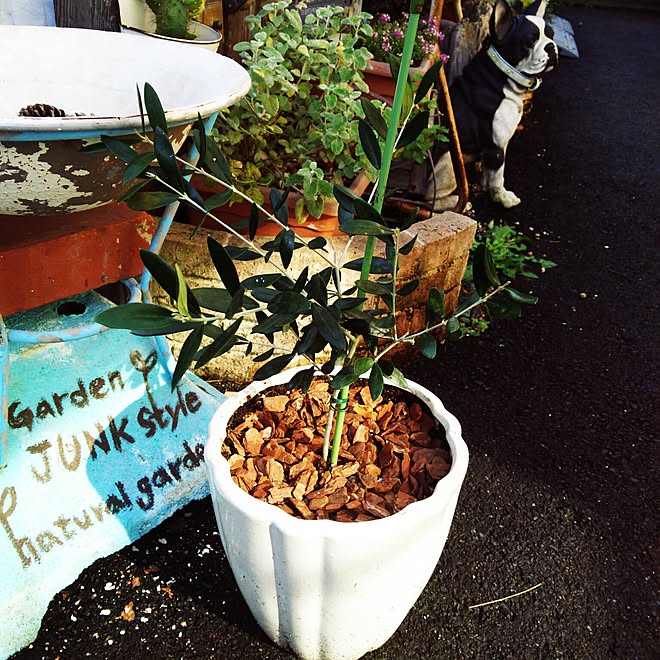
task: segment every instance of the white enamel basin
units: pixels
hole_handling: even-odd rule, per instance
[[[198,113],[204,118],[235,102],[247,93],[251,82],[247,72],[233,60],[187,44],[148,38],[138,35],[77,29],[27,26],[0,26],[0,210],[0,214],[19,215],[42,215],[68,213],[93,208],[117,199],[123,190],[119,184],[124,166],[106,153],[94,154],[79,152],[82,146],[97,141],[104,134],[129,135],[141,126],[136,86],[142,90],[145,81],[152,85],[160,97],[169,125],[179,128],[173,131],[177,146],[181,145]],[[55,106],[72,116],[49,118],[19,117],[20,108],[37,103]]]

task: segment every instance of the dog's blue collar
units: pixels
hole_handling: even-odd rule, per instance
[[[519,71],[505,60],[492,44],[487,48],[487,54],[497,67],[511,79],[518,84],[532,91],[538,89],[542,81],[540,77],[536,76],[529,76]]]

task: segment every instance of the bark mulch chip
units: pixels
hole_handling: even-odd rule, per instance
[[[316,379],[306,394],[296,390],[288,392],[285,385],[269,388],[240,407],[231,418],[222,451],[229,462],[232,477],[236,484],[255,498],[276,506],[294,516],[306,519],[328,519],[343,522],[364,521],[387,517],[413,503],[431,495],[437,482],[450,471],[451,459],[443,428],[437,424],[424,404],[408,392],[387,386],[380,398],[373,402],[367,385],[355,384],[350,391],[338,464],[331,470],[322,459],[323,436],[330,406],[331,392],[328,380]]]

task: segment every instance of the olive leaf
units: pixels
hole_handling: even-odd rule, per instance
[[[190,366],[200,346],[204,334],[202,325],[199,325],[188,335],[181,348],[174,372],[172,376],[172,392],[174,390]]]
[[[167,133],[167,124],[163,108],[159,98],[153,87],[149,83],[145,83],[144,88],[144,103],[151,127],[154,131],[159,127],[163,132]]]
[[[376,170],[380,169],[382,156],[380,145],[376,134],[370,125],[364,120],[360,119],[358,125],[358,127],[361,145],[369,161]]]
[[[171,310],[154,304],[142,303],[131,303],[108,308],[96,316],[95,321],[107,327],[131,330],[156,330],[166,328],[172,324],[173,318]]]
[[[236,268],[230,256],[222,245],[216,239],[209,235],[207,238],[207,244],[210,255],[217,272],[226,288],[232,296],[240,289],[240,282]]]
[[[365,97],[361,97],[360,102],[366,118],[369,124],[382,139],[386,139],[388,130],[387,123],[380,111],[371,100]]]

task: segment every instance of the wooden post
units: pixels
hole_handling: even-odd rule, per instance
[[[207,25],[212,27],[222,34],[224,31],[223,4],[222,0],[206,0],[205,4],[205,8],[201,15],[197,20]]]
[[[119,0],[90,0],[86,3],[79,0],[54,0],[55,19],[57,27],[84,28],[120,32],[121,26]]]
[[[249,33],[245,18],[256,13],[264,3],[257,0],[247,0],[239,9],[224,16],[225,30],[223,41],[222,53],[240,62],[238,54],[234,50],[234,46],[238,43],[244,41],[249,40]]]

